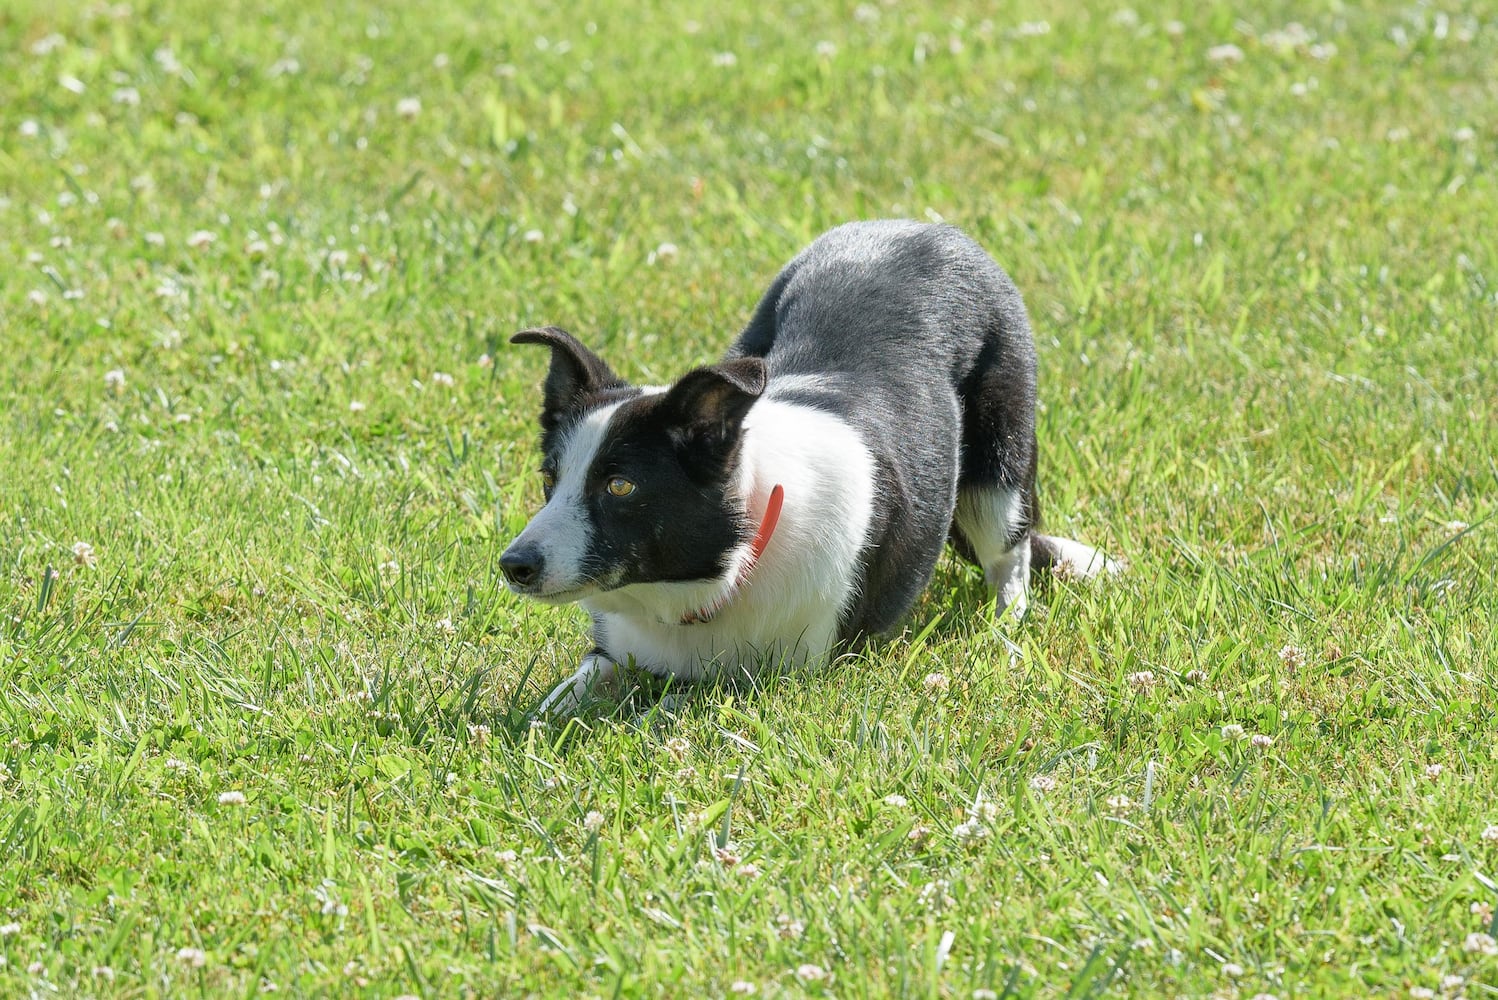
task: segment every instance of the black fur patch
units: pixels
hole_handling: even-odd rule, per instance
[[[568,397],[583,404],[543,419],[543,444],[552,468],[560,459],[568,430],[589,411],[621,400],[584,476],[583,498],[592,534],[586,575],[611,589],[635,583],[696,581],[719,577],[727,570],[729,555],[753,533],[736,483],[743,418],[765,387],[764,364],[758,359],[742,359],[691,371],[666,392],[648,395],[617,380]],[[628,480],[636,488],[627,496],[613,496],[607,486],[616,476]]]

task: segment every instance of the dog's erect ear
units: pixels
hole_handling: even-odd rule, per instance
[[[693,452],[711,465],[724,463],[737,445],[743,419],[766,388],[766,370],[762,359],[755,357],[738,359],[691,371],[669,389],[661,403],[662,411],[669,421],[672,436],[683,453]]]
[[[511,337],[511,343],[521,344],[534,343],[549,346],[552,352],[550,367],[543,388],[543,407],[541,422],[543,429],[550,430],[579,409],[588,396],[601,390],[625,386],[606,364],[569,333],[557,327],[549,326],[520,332]]]

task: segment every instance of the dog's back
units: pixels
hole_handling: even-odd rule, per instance
[[[843,638],[879,633],[896,623],[925,587],[955,518],[960,488],[973,496],[997,493],[1005,512],[1000,532],[1011,542],[1026,535],[1035,521],[1034,474],[1035,354],[1021,297],[1010,279],[978,245],[954,228],[906,221],[850,223],[826,233],[789,264],[773,282],[730,354],[765,358],[771,398],[829,410],[857,430],[875,459],[875,510],[862,555],[863,570],[855,606],[847,610]],[[974,542],[959,531],[958,544],[971,555]]]

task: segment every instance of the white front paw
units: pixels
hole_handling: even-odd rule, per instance
[[[532,714],[538,718],[549,715],[569,716],[575,713],[598,685],[612,681],[616,665],[604,655],[591,654],[585,657],[576,673],[556,686]]]

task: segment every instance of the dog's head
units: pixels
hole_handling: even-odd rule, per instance
[[[513,590],[547,602],[564,603],[635,584],[699,581],[722,576],[748,528],[737,474],[744,417],[766,386],[763,361],[749,357],[693,370],[667,389],[632,387],[566,331],[549,327],[517,333],[511,342],[543,344],[552,350],[541,409],[541,473],[546,503],[501,557],[501,569]]]

